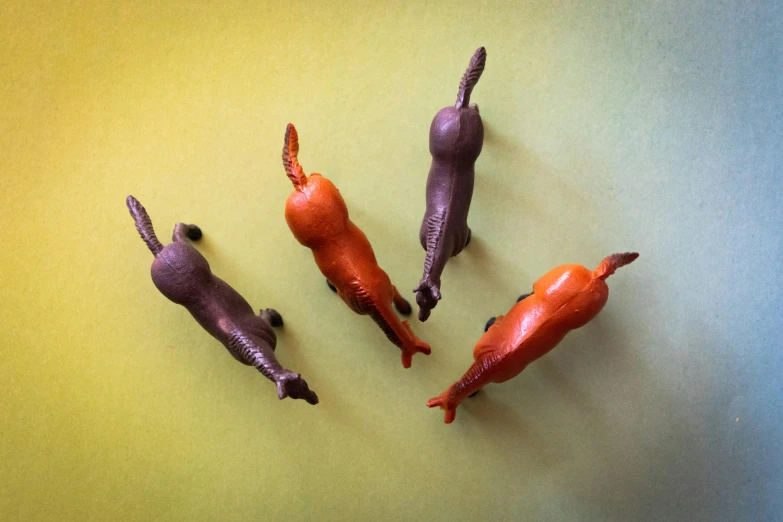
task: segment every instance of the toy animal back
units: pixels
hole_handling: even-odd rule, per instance
[[[392,304],[403,314],[410,314],[410,304],[402,298],[386,274],[378,265],[372,248],[366,236],[349,218],[347,207],[337,188],[329,180],[317,173],[306,176],[298,160],[299,145],[297,131],[290,123],[286,130],[283,152],[283,163],[287,175],[295,187],[286,202],[285,213],[286,221],[296,239],[303,245],[311,249],[316,263],[330,285],[354,312],[369,315],[385,333],[388,339],[402,350],[402,363],[405,368],[410,367],[412,356],[418,352],[430,354],[430,347],[418,339],[405,321],[401,322],[392,309]]]
[[[426,253],[423,276],[419,284],[414,290],[419,308],[419,320],[425,321],[440,298],[441,275],[449,258],[458,254],[469,243],[471,233],[467,221],[474,185],[474,164],[482,150],[484,129],[477,105],[469,103],[471,94],[484,69],[487,51],[481,46],[474,54],[460,84],[456,104],[442,109],[435,115],[430,128],[429,146],[432,159],[426,190],[426,210],[420,229],[420,242]]]
[[[309,404],[318,404],[318,397],[300,376],[282,367],[275,357],[276,336],[272,327],[283,325],[282,317],[274,309],[265,309],[257,316],[246,300],[230,286],[211,272],[208,262],[190,243],[188,239],[197,240],[201,238],[201,230],[195,225],[176,224],[173,233],[173,242],[163,247],[156,236],[150,219],[144,207],[132,196],[128,196],[126,202],[140,235],[155,257],[151,269],[153,282],[163,295],[172,301],[185,307],[204,329],[223,344],[233,357],[244,364],[253,366],[277,385],[279,399],[287,397],[306,400]]]
[[[533,293],[521,299],[506,315],[491,319],[487,331],[479,340],[473,350],[474,362],[465,374],[442,394],[428,401],[428,407],[440,406],[446,411],[445,418],[446,423],[452,422],[455,416],[456,407],[467,397],[475,393],[488,383],[501,383],[514,377],[524,370],[527,365],[551,351],[569,332],[586,324],[602,310],[608,299],[609,290],[605,280],[618,268],[633,262],[638,256],[637,252],[610,255],[602,261],[594,272],[580,265],[563,265],[548,272],[534,284]]]

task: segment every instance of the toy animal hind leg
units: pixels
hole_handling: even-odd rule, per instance
[[[271,326],[276,327],[283,326],[284,322],[282,316],[274,309],[270,308],[263,310],[259,313],[259,317]]]
[[[401,315],[407,316],[412,313],[412,308],[409,302],[403,298],[395,286],[394,289],[394,295],[393,302],[394,306]]]
[[[188,240],[197,241],[202,238],[202,232],[200,228],[194,224],[177,223],[174,228],[172,235],[172,241],[184,241]]]
[[[491,317],[485,324],[484,330],[485,332],[496,322],[497,318],[495,317]],[[528,297],[532,295],[532,293],[525,293],[527,294],[522,294],[517,298],[516,302],[518,303]]]

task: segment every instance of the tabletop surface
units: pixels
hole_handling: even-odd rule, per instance
[[[779,2],[458,2],[214,2],[12,2],[0,4],[0,282],[0,519],[5,521],[168,520],[780,520],[783,515],[782,317],[783,191],[783,8]],[[354,314],[328,289],[309,252],[293,238],[282,214],[291,187],[279,159],[287,122],[297,125],[304,171],[323,173],[336,184],[391,280],[412,301],[425,258],[417,236],[425,205],[429,124],[438,109],[454,103],[460,78],[475,48],[487,47],[486,71],[472,94],[486,126],[470,215],[473,243],[444,269],[441,301],[426,324],[411,318],[412,330],[433,348],[404,370],[397,350],[368,317]],[[275,307],[285,318],[276,353],[283,364],[301,373],[322,399],[318,406],[277,398],[273,386],[257,372],[239,364],[180,307],[164,299],[150,280],[151,255],[138,236],[123,200],[130,193],[144,203],[164,243],[176,221],[197,223],[205,234],[198,246],[215,273],[243,294],[255,308]],[[453,425],[425,405],[465,371],[487,319],[504,312],[548,269],[571,262],[594,268],[606,254],[639,251],[639,260],[609,278],[610,298],[600,315],[514,379],[463,403]]]

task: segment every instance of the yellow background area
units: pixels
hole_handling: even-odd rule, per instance
[[[528,2],[11,2],[0,3],[0,521],[301,520],[775,520],[783,513],[781,295],[783,130],[783,17],[779,2],[634,2]],[[428,129],[436,110],[453,103],[469,57],[482,44],[488,51],[486,70],[471,98],[480,105],[486,133],[469,220],[474,242],[444,270],[441,301],[426,324],[411,319],[412,329],[432,346],[432,356],[415,355],[411,369],[403,370],[398,352],[369,318],[355,315],[329,291],[308,250],[296,243],[283,218],[284,201],[292,189],[279,160],[286,123],[298,126],[304,170],[323,173],[341,189],[353,219],[371,241],[380,264],[409,299],[421,275],[424,257],[418,238],[429,162]],[[491,387],[462,405],[452,426],[424,405],[463,373],[487,318],[506,312],[540,275],[559,264],[580,263],[592,268],[609,253],[638,250],[641,258],[609,278],[610,298],[602,314],[512,381]],[[276,350],[281,363],[303,375],[320,397],[320,405],[277,399],[272,383],[236,361],[181,308],[162,297],[149,278],[150,254],[136,232],[123,200],[131,193],[145,205],[163,242],[177,221],[198,223],[205,233],[198,247],[217,273],[257,308],[276,307],[285,319]]]

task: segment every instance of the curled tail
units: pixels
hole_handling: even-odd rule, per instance
[[[637,253],[618,253],[609,256],[603,259],[593,274],[596,279],[604,280],[615,272],[616,269],[631,263],[638,258],[639,254]]]
[[[141,237],[155,257],[164,248],[158,239],[155,234],[151,220],[145,209],[137,199],[130,195],[126,199],[126,204],[135,222],[136,228]]]
[[[470,100],[470,96],[484,69],[486,60],[486,51],[484,47],[480,47],[475,52],[470,61],[469,65],[464,74],[460,83],[456,105],[457,108],[463,108],[468,107]]]
[[[293,124],[289,123],[286,129],[284,144],[282,155],[283,164],[287,175],[296,189],[300,189],[302,185],[306,182],[306,177],[300,164],[297,157],[299,149],[298,138],[297,132]]]

